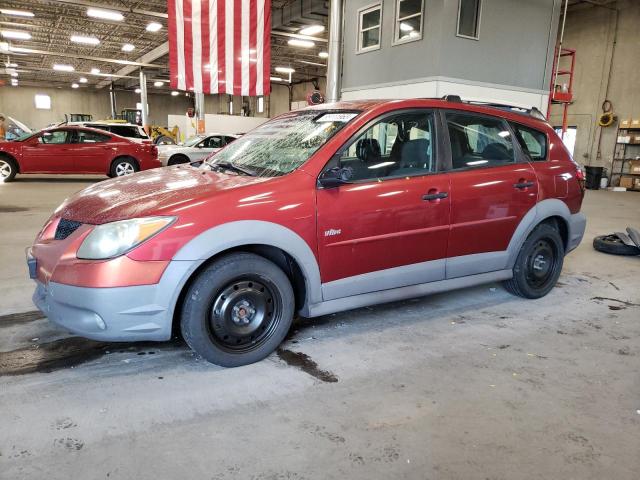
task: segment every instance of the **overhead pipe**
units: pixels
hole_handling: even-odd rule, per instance
[[[327,91],[326,98],[329,103],[338,101],[340,97],[340,90],[341,68],[342,62],[341,55],[342,33],[342,17],[343,5],[342,0],[331,0],[330,4],[329,21],[329,35],[327,73]]]

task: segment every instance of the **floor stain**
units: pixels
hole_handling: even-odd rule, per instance
[[[37,311],[32,311],[17,313],[6,315],[0,316],[0,328],[13,326],[19,324],[27,323],[45,318],[45,317],[41,312],[36,310]]]
[[[29,208],[22,207],[10,205],[6,205],[8,206],[0,206],[0,213],[9,213],[22,212],[29,211]]]
[[[630,302],[614,298],[609,297],[605,297],[595,296],[597,297],[592,297],[591,300],[600,301],[612,301],[620,303],[626,306],[640,306],[640,304]]]
[[[151,353],[150,347],[158,347],[157,343],[152,342],[128,343],[111,343],[95,341],[78,337],[71,337],[5,352],[0,352],[0,376],[12,376],[33,373],[50,373],[54,371],[76,366],[96,359],[110,353],[136,353],[141,350],[147,354]],[[167,342],[175,346],[177,341]]]
[[[307,355],[301,352],[296,352],[282,348],[278,348],[277,353],[280,359],[286,362],[288,365],[299,368],[306,373],[324,382],[334,383],[338,381],[338,377],[330,371],[323,370],[318,367],[318,364]]]

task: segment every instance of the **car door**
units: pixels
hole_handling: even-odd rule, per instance
[[[111,138],[108,134],[91,130],[77,129],[74,136],[74,141],[71,146],[75,164],[76,171],[79,173],[99,173],[103,174],[108,172],[110,160],[115,156],[117,149],[115,145],[110,142]]]
[[[195,151],[189,155],[191,161],[196,161],[203,160],[211,154],[216,152],[224,146],[223,136],[216,135],[214,136],[209,136],[204,139],[196,145]]]
[[[535,173],[530,164],[520,156],[514,144],[511,130],[504,120],[496,117],[469,112],[451,110],[443,112],[451,155],[450,174],[451,228],[447,254],[447,278],[452,278],[498,270],[505,268],[508,255],[506,249],[519,223],[529,210],[536,205],[538,190],[538,185]]]
[[[443,279],[445,274],[445,261],[449,222],[448,174],[439,172],[438,159],[442,152],[436,141],[436,118],[433,111],[420,109],[387,114],[363,129],[342,147],[325,168],[324,172],[339,171],[350,177],[347,183],[331,188],[317,187],[317,233],[323,296],[326,300]]]
[[[72,139],[71,129],[63,129],[56,129],[46,130],[37,135],[26,142],[23,148],[23,157],[21,163],[21,171],[24,173],[66,173],[73,172],[74,168],[73,158],[70,154],[70,143]]]

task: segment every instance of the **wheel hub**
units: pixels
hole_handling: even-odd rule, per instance
[[[278,322],[281,308],[274,298],[269,287],[261,281],[255,280],[238,280],[229,284],[221,290],[215,298],[212,305],[209,322],[211,333],[216,342],[229,349],[236,350],[244,350],[249,349],[270,336],[272,330]]]
[[[556,259],[555,251],[550,242],[545,239],[538,242],[534,247],[529,257],[528,264],[528,276],[530,284],[537,287],[544,285],[552,276]]]

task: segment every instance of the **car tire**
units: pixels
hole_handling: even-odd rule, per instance
[[[176,142],[175,142],[173,138],[172,138],[168,136],[163,135],[156,137],[156,138],[153,143],[156,145],[175,145]]]
[[[110,177],[119,177],[138,172],[140,168],[137,161],[130,157],[122,157],[115,159],[112,163],[109,174]]]
[[[11,182],[15,177],[17,173],[18,169],[16,162],[10,157],[5,155],[0,155],[0,183],[4,183]]]
[[[625,244],[617,235],[613,234],[609,235],[605,235],[594,237],[593,244],[594,249],[604,253],[617,255],[634,256],[640,255],[640,250],[638,247]]]
[[[290,281],[282,270],[272,262],[258,255],[243,252],[226,255],[215,261],[202,270],[188,288],[184,297],[180,318],[180,325],[183,338],[194,351],[209,362],[225,367],[235,367],[249,364],[262,360],[275,350],[283,340],[290,329],[295,309],[294,293]]]
[[[530,299],[535,299],[545,296],[555,285],[561,273],[565,253],[563,241],[559,232],[552,224],[542,223],[532,231],[523,244],[518,255],[513,268],[513,277],[503,283],[505,287],[511,294]]]
[[[169,158],[167,165],[170,166],[181,164],[190,163],[190,159],[187,156],[180,154],[176,155],[173,155],[173,156]]]

